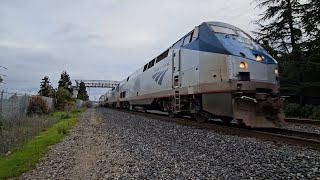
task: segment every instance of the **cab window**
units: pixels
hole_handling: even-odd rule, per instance
[[[230,35],[237,35],[235,31],[232,29],[224,27],[219,26],[211,25],[212,30],[217,33],[229,34]]]
[[[143,71],[143,72],[147,70],[148,68],[148,64],[149,63],[145,64]]]
[[[183,45],[184,46],[190,43],[191,38],[191,34],[189,34],[189,35],[185,37]]]
[[[252,39],[249,35],[242,31],[238,30],[237,31],[238,35],[241,37],[248,39]]]
[[[155,59],[154,59],[149,62],[148,69],[150,68],[154,65],[155,61]]]

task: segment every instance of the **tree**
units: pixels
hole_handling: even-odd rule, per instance
[[[61,73],[61,77],[58,83],[59,85],[58,84],[58,89],[62,87],[63,88],[67,90],[71,93],[72,96],[73,92],[73,89],[71,85],[72,85],[72,83],[69,76],[66,71],[64,71]]]
[[[257,38],[264,48],[277,59],[279,63],[281,84],[280,93],[283,95],[294,97],[296,102],[303,103],[307,102],[307,99],[312,99],[312,97],[317,97],[318,89],[320,89],[320,0],[254,0],[263,11],[260,19],[256,22],[260,27],[257,33],[256,31]],[[309,98],[304,98],[306,96]]]
[[[320,24],[320,1],[318,0],[308,0],[307,3],[306,3],[302,5],[303,9],[302,23],[303,23],[306,33],[311,37],[315,37],[319,36],[320,30],[319,26]]]
[[[260,27],[259,32],[255,33],[259,36],[258,40],[260,41],[267,40],[273,48],[281,54],[290,54],[295,55],[292,57],[299,57],[300,50],[298,45],[302,36],[302,32],[299,26],[300,21],[301,3],[297,0],[254,0],[258,3],[257,7],[262,8],[268,7],[261,15],[261,18],[256,22]],[[260,24],[265,22],[268,22],[268,24]]]
[[[0,75],[0,83],[4,82],[3,81],[3,79]]]
[[[307,40],[304,44],[304,55],[308,58],[306,59],[315,62],[320,62],[320,1],[318,0],[308,0],[307,3],[302,6],[303,10],[302,23],[305,30],[305,36]]]
[[[62,110],[66,108],[67,106],[72,105],[73,101],[74,102],[72,98],[72,94],[66,89],[62,87],[58,88],[58,89],[56,93],[56,108],[60,110]]]
[[[89,100],[89,97],[87,93],[85,84],[82,82],[80,82],[79,89],[77,97],[77,99],[85,100]]]
[[[50,80],[48,76],[45,76],[42,80],[40,86],[40,90],[38,92],[40,96],[51,97],[53,97],[53,94],[52,93],[54,90],[50,82]]]

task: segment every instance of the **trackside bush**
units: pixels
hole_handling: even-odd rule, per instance
[[[315,119],[320,120],[320,106],[318,106],[313,109],[313,113],[311,117],[311,119]]]
[[[91,108],[93,107],[93,105],[91,101],[85,101],[82,105],[82,107]]]
[[[64,88],[61,87],[57,90],[56,95],[56,105],[55,107],[59,110],[65,110],[67,108],[71,108],[69,107],[74,106],[75,102],[74,104],[74,99],[72,98],[72,94],[67,90]]]
[[[28,108],[28,115],[39,115],[48,114],[49,109],[45,100],[40,96],[32,96],[30,100],[30,102]]]
[[[287,118],[288,117],[294,117],[312,119],[319,119],[320,121],[320,106],[308,105],[301,106],[301,105],[293,103],[287,103],[289,104],[285,104],[284,108],[284,112]]]

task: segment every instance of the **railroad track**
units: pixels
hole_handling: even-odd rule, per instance
[[[115,109],[116,110],[123,112],[137,115],[169,122],[173,122],[178,124],[183,125],[189,126],[201,129],[214,130],[214,131],[224,133],[224,134],[235,135],[243,137],[252,137],[268,141],[271,141],[277,144],[289,144],[298,146],[304,148],[308,148],[320,150],[320,134],[314,133],[310,133],[285,129],[265,128],[253,129],[235,126],[229,126],[217,123],[200,123],[190,120],[192,119],[180,118],[169,118],[168,116],[155,114],[138,112],[134,111],[130,111]]]
[[[303,124],[307,124],[312,125],[320,126],[320,120],[305,119],[293,118],[285,118],[285,121],[289,123]]]

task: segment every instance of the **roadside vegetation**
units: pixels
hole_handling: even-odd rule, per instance
[[[54,112],[46,116],[40,116],[30,117],[16,121],[2,121],[0,141],[1,152],[0,159],[0,179],[4,179],[17,176],[25,172],[34,168],[39,159],[49,150],[49,146],[59,142],[77,122],[77,118],[86,108],[81,108],[70,111]]]
[[[39,96],[31,96],[27,110],[27,117],[18,117],[11,119],[0,119],[0,180],[18,176],[25,172],[34,168],[39,159],[49,150],[49,146],[59,142],[62,138],[68,134],[70,129],[76,124],[78,116],[89,106],[90,102],[88,101],[83,103],[82,108],[79,107],[76,102],[76,98],[72,97],[73,90],[71,85],[70,76],[63,70],[58,88],[54,89],[51,84],[49,77],[45,76],[42,80],[40,84]],[[80,95],[77,99],[86,100],[89,98],[84,83],[82,83]],[[54,107],[49,108],[49,105],[47,101],[44,97],[49,97],[54,103]]]
[[[255,23],[260,27],[255,33],[257,41],[279,62],[280,82],[280,92],[282,96],[289,96],[292,103],[305,104],[320,104],[319,100],[317,100],[320,89],[320,15],[320,0],[253,0],[253,3],[261,10],[260,17]],[[293,105],[289,105],[288,108],[291,109]],[[303,110],[302,113],[298,115],[300,116],[304,115]],[[311,116],[308,112],[306,116]],[[315,109],[311,108],[307,107],[307,109]]]
[[[284,112],[286,117],[291,117],[302,118],[311,119],[320,120],[320,106],[310,105],[301,105],[293,103],[289,103],[284,106]]]

